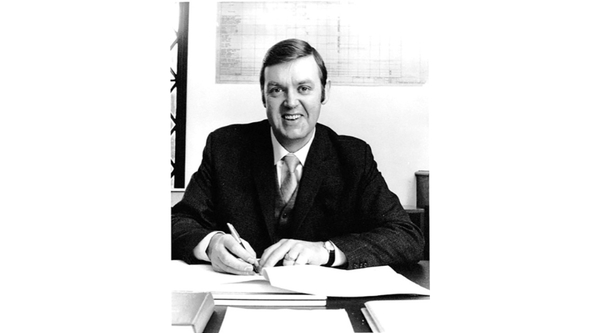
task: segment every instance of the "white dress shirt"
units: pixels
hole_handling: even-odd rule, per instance
[[[282,179],[282,170],[284,162],[282,158],[290,153],[278,142],[271,128],[271,139],[272,143],[274,160],[274,164],[277,168],[278,183],[281,187]],[[297,157],[300,162],[296,169],[296,174],[298,178],[298,182],[299,184],[302,177],[302,172],[310,147],[312,144],[316,131],[316,127],[309,141],[300,149],[293,154]]]

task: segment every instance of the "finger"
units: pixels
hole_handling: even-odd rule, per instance
[[[256,262],[256,255],[253,249],[251,253],[246,249],[252,247],[249,244],[243,240],[241,241],[246,244],[243,246],[234,239],[231,235],[226,235],[230,237],[224,238],[224,244],[227,249],[236,257],[249,264],[252,265]],[[247,248],[243,247],[247,245]]]
[[[262,255],[260,259],[261,267],[263,267],[266,262],[267,258],[269,258],[272,252],[280,246],[281,246],[283,240],[280,240],[280,241],[270,246],[266,249],[264,250]]]
[[[298,257],[298,255],[296,255],[292,254],[292,251],[287,252],[284,256],[284,260],[295,261]]]
[[[222,262],[221,258],[222,256],[221,252],[228,252],[223,244],[222,237],[224,237],[224,233],[219,235],[215,235],[211,241],[211,249],[209,252],[209,257],[211,264],[213,268],[216,272],[226,272],[226,265]]]
[[[288,251],[285,255],[285,258],[295,261],[303,250],[303,248],[302,243],[300,243],[296,242]]]
[[[297,257],[294,255],[290,255],[291,251],[284,255],[283,261],[283,265],[286,266],[294,265]]]
[[[227,251],[226,250],[224,254],[219,254],[219,260],[222,271],[233,274],[240,275],[253,275],[254,273],[253,266],[242,260],[236,257]]]
[[[288,264],[293,264],[296,258],[296,256],[292,256],[288,254],[293,246],[294,242],[293,240],[288,240],[272,252],[268,260],[272,261],[272,264],[275,265],[282,261],[288,261]]]
[[[220,261],[215,260],[211,261],[211,263],[212,266],[214,271],[217,272],[225,272],[222,267],[222,263]]]
[[[252,262],[246,261],[252,264],[256,263],[257,261],[257,257],[256,253],[250,244],[246,241],[242,239],[243,240],[241,240],[246,250],[250,255],[248,259],[252,259]]]
[[[266,249],[264,250],[260,259],[258,259],[259,266],[258,267],[258,273],[262,275],[263,275],[263,269],[266,268],[274,266],[271,264],[268,266],[266,266],[267,260],[270,256],[274,249],[280,246],[280,242],[277,242]]]
[[[266,250],[261,259],[261,267],[264,268],[271,267],[275,266],[277,262],[283,259],[285,255],[289,250],[291,246],[290,240],[283,240],[275,244],[270,247],[268,253]]]
[[[216,272],[226,273],[235,274],[243,274],[242,272],[238,272],[232,268],[226,265],[221,259],[221,254],[217,255],[215,251],[215,256],[213,256],[211,263],[211,264]]]
[[[260,259],[262,263],[263,262],[270,256],[272,252],[282,244],[284,240],[283,239],[265,249],[262,255]]]
[[[228,247],[236,244],[241,247],[231,236],[231,241],[224,237],[224,239],[221,245],[215,248],[213,255],[211,258],[211,262],[214,262],[213,266],[216,266],[221,272],[225,272],[238,275],[245,274],[253,273],[253,266],[233,255]]]
[[[305,251],[300,253],[295,261],[294,265],[305,265],[309,263],[310,257],[307,253],[309,252]]]
[[[296,242],[285,255],[284,258],[283,265],[295,265],[297,260],[299,256],[302,251],[302,243],[300,243]]]

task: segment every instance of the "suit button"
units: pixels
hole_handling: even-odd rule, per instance
[[[287,218],[287,214],[285,213],[284,212],[282,216],[285,220]]]

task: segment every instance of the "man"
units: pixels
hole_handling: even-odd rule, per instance
[[[402,262],[411,263],[421,259],[424,243],[422,233],[410,220],[395,194],[390,191],[378,169],[369,146],[361,140],[337,134],[329,128],[317,123],[322,106],[328,101],[331,84],[324,62],[318,52],[303,40],[291,39],[277,43],[266,53],[260,75],[260,83],[263,103],[266,108],[267,119],[256,123],[227,126],[209,134],[199,170],[193,175],[182,199],[172,210],[172,258],[192,263],[210,261],[215,270],[236,274],[253,274],[253,268],[263,269],[280,263],[284,265],[324,265],[351,269]],[[240,235],[242,244],[238,243],[227,227],[230,222]]]

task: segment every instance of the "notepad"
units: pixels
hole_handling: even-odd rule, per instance
[[[347,313],[344,309],[249,309],[233,307],[228,307],[221,327],[219,333],[237,333],[241,332],[248,333],[256,332],[265,333],[295,333],[320,332],[353,333],[354,331]]]

